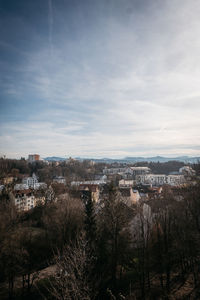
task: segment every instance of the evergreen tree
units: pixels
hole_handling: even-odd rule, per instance
[[[91,193],[90,192],[84,195],[83,196],[83,197],[85,205],[85,226],[86,238],[90,247],[93,248],[95,244],[96,236],[96,226],[95,213],[94,204],[91,195]]]

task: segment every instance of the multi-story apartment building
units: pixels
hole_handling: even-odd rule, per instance
[[[36,154],[30,154],[28,157],[28,161],[29,163],[33,163],[40,160],[40,155]]]
[[[16,192],[15,197],[15,204],[18,210],[21,211],[26,211],[34,207],[35,205],[35,197],[31,191],[29,190],[21,190],[20,192]]]
[[[138,203],[138,202],[140,199],[140,195],[138,191],[139,190],[133,190],[133,188],[131,187],[120,187],[119,192],[120,192],[120,196],[121,196],[126,205],[130,206],[134,204]]]
[[[174,186],[177,186],[185,183],[185,179],[184,175],[168,175],[167,178],[167,184]]]
[[[118,174],[122,175],[124,179],[135,179],[136,175],[142,175],[150,173],[150,168],[146,167],[124,167],[122,168],[106,168],[103,170],[103,174],[108,175],[113,175]]]
[[[122,168],[107,168],[103,169],[103,174],[106,175],[111,175],[120,174],[124,173],[127,169],[128,168],[124,168],[124,167]]]
[[[182,175],[173,175],[155,174],[147,174],[145,175],[137,175],[136,178],[136,182],[137,184],[148,185],[157,186],[161,186],[165,184],[173,185],[174,186],[182,184],[185,182],[184,176]]]
[[[150,168],[146,167],[128,167],[125,171],[123,175],[123,178],[126,179],[135,179],[137,175],[142,175],[149,174],[151,170]]]
[[[20,190],[22,191],[17,191],[14,196],[15,205],[19,211],[27,211],[35,207],[39,202],[43,204],[44,204],[45,200],[45,198],[43,197],[35,197],[32,191],[30,190]]]

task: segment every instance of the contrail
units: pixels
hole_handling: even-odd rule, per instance
[[[53,15],[52,4],[52,0],[48,0],[48,15],[49,31],[49,39],[50,51],[52,57],[53,54],[53,47],[52,38],[53,22]]]

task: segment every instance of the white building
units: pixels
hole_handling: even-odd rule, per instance
[[[134,179],[136,175],[141,175],[150,173],[150,168],[146,167],[125,167],[121,168],[106,168],[103,170],[103,174],[108,175],[114,175],[118,174],[123,175],[124,179],[132,177]]]
[[[180,185],[185,183],[185,179],[184,175],[168,175],[167,178],[167,184],[174,186]]]
[[[59,176],[57,176],[53,178],[53,182],[56,183],[66,184],[66,180],[65,177]]]
[[[19,211],[27,211],[35,207],[39,202],[43,204],[44,204],[45,200],[45,197],[38,197],[36,198],[33,193],[29,190],[23,190],[19,192],[16,192],[14,200],[16,206]]]
[[[15,184],[14,189],[15,190],[28,190],[29,188],[30,187],[26,184],[21,184],[23,183],[19,184]]]
[[[107,168],[103,169],[103,174],[106,175],[111,175],[122,174],[128,169],[126,168]]]
[[[27,177],[22,180],[22,184],[17,184],[14,186],[14,190],[19,190],[34,189],[36,190],[42,188],[47,188],[47,184],[43,182],[38,182],[38,180],[37,176],[33,173],[32,177]]]
[[[195,170],[194,170],[189,166],[185,166],[179,169],[179,173],[180,173],[186,176],[195,176],[196,174]]]
[[[73,181],[71,182],[71,186],[87,185],[105,185],[107,181],[106,181],[103,179],[99,180],[95,180],[87,181]]]
[[[163,185],[167,183],[166,179],[166,175],[160,174],[147,174],[143,175],[136,175],[136,180],[137,184],[148,185]]]
[[[119,187],[133,187],[135,183],[135,181],[131,179],[132,180],[125,179],[121,179],[119,182]]]
[[[35,183],[34,188],[35,190],[40,189],[46,189],[47,188],[47,184],[43,182],[37,182],[39,183]]]
[[[161,186],[165,184],[168,184],[174,186],[182,184],[185,182],[184,176],[182,175],[173,175],[155,174],[148,174],[144,175],[137,175],[136,178],[136,183],[139,184],[146,185]]]
[[[34,172],[32,176],[33,177],[27,177],[22,180],[22,183],[27,185],[29,188],[33,188],[34,189],[36,183],[38,183],[38,180],[36,175],[35,174]]]
[[[35,204],[35,197],[31,192],[30,190],[25,190],[23,191],[15,194],[15,204],[18,210],[21,211],[26,211],[32,208],[34,208]]]

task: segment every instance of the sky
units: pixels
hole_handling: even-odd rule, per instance
[[[49,156],[76,157],[89,157],[98,158],[102,157],[119,158],[130,156],[152,156],[157,155],[172,156],[187,155],[200,157],[200,0],[194,0],[33,0],[0,0],[0,154],[10,158],[26,157],[30,154],[38,153],[43,157]]]

